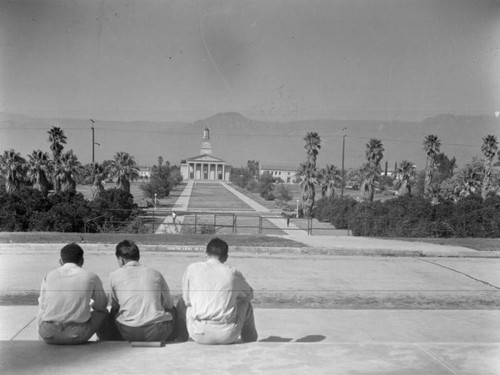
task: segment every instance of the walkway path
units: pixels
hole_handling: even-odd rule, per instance
[[[441,256],[500,257],[500,251],[490,252],[481,252],[463,247],[431,244],[422,242],[412,242],[396,240],[346,236],[308,235],[306,230],[300,228],[291,221],[287,227],[287,220],[280,216],[272,216],[270,210],[235,189],[225,182],[218,182],[225,188],[257,212],[262,214],[270,222],[285,233],[283,237],[296,241],[312,248],[333,251],[337,254],[380,255],[408,255]],[[174,206],[174,210],[183,211],[187,210],[193,187],[193,181],[189,181]],[[179,228],[173,225],[172,217],[168,216],[155,233],[178,233]],[[176,223],[182,223],[184,216],[180,215],[176,218]]]
[[[173,221],[173,216],[169,215],[165,219],[162,224],[160,224],[158,228],[155,232],[155,234],[178,233],[179,229],[176,224],[182,224],[184,219],[183,215],[176,216],[175,224]],[[183,191],[177,200],[173,207],[172,211],[175,212],[183,211],[187,211],[193,187],[193,181],[188,181]]]
[[[243,201],[256,211],[256,212],[269,213],[270,211],[269,209],[261,205],[245,195],[239,192],[235,189],[230,186],[226,183],[222,182],[219,183],[223,186],[241,200]]]

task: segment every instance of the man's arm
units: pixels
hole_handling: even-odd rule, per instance
[[[109,304],[111,308],[110,310],[110,314],[113,318],[114,317],[118,314],[120,306],[119,303],[115,287],[114,285],[113,278],[112,274],[110,274],[109,279],[109,283],[110,287],[109,294],[108,299],[109,297]]]
[[[183,275],[182,282],[182,297],[186,306],[191,306],[190,300],[189,297],[189,282],[188,269],[186,269]]]
[[[161,291],[163,307],[167,310],[172,310],[174,306],[173,300],[170,293],[168,285],[165,280],[163,276],[160,274],[161,280]]]
[[[235,270],[235,290],[237,294],[237,299],[243,300],[246,301],[251,301],[253,298],[253,291],[252,287],[248,284],[242,273],[237,270]]]
[[[46,276],[45,276],[42,281],[40,289],[40,295],[38,299],[39,306],[37,316],[37,321],[40,321],[42,318],[43,311],[45,307],[45,300],[46,280]]]
[[[94,288],[92,296],[92,298],[94,302],[92,305],[93,309],[97,311],[107,311],[106,306],[107,308],[108,300],[106,294],[104,291],[102,283],[100,279],[96,274],[94,277]]]

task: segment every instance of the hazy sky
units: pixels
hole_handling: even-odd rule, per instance
[[[193,121],[224,111],[236,111],[254,119],[286,120],[296,118],[346,118],[420,119],[440,113],[465,114],[490,114],[500,109],[500,0],[405,0],[351,0],[347,1],[275,0],[176,1],[122,0],[101,1],[87,0],[0,0],[0,111],[40,116],[132,120]]]

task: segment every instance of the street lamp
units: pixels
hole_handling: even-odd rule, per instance
[[[92,163],[94,163],[95,159],[95,149],[94,132],[94,123],[96,122],[92,119],[90,119],[91,123],[92,137]]]
[[[346,136],[345,131],[347,128],[348,127],[345,127],[341,130],[344,132],[342,146],[342,172],[341,191],[341,199],[343,198],[344,190],[344,183],[345,185],[344,176],[345,172],[344,167],[345,145],[345,140]]]

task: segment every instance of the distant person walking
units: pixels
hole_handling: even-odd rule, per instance
[[[176,214],[173,210],[172,212],[172,219],[174,226],[176,223],[176,219],[177,215]]]
[[[107,300],[101,281],[97,275],[82,268],[84,261],[82,248],[77,243],[72,243],[63,247],[60,251],[60,261],[61,267],[51,271],[43,278],[39,299],[38,324],[38,332],[40,339],[49,344],[81,344],[87,342],[102,326],[108,317]]]
[[[214,238],[207,245],[206,254],[208,259],[204,262],[194,263],[188,266],[183,276],[182,285],[182,296],[177,305],[179,320],[177,341],[186,341],[189,336],[195,341],[201,344],[228,344],[236,342],[240,337],[243,342],[249,342],[256,341],[258,337],[254,322],[253,308],[250,302],[253,298],[253,290],[239,271],[225,264],[228,257],[228,246],[226,242],[218,238]]]
[[[287,221],[286,219],[287,227],[289,227],[290,222],[290,218],[291,217],[287,216]]]

